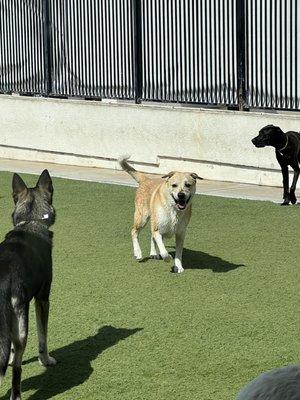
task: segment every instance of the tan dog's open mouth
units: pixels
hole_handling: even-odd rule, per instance
[[[175,203],[177,209],[181,211],[185,209],[190,199],[190,197],[186,198],[184,198],[176,199],[172,193],[172,197]]]

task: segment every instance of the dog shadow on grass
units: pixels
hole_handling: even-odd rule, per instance
[[[105,350],[115,345],[120,341],[142,330],[141,328],[131,329],[117,328],[110,326],[104,326],[93,336],[74,342],[56,350],[49,352],[57,361],[57,365],[46,369],[41,375],[34,376],[22,381],[22,392],[35,389],[37,390],[30,398],[30,400],[48,400],[73,388],[84,383],[93,372],[91,361],[95,359]],[[23,364],[27,364],[33,362],[37,362],[37,358],[26,360]],[[9,399],[8,393],[0,400]]]
[[[216,273],[223,273],[231,271],[241,267],[245,267],[245,264],[238,264],[232,263],[222,259],[222,258],[210,255],[210,254],[199,251],[191,250],[184,247],[183,254],[183,265],[184,269],[209,269]],[[150,262],[151,257],[146,257],[140,261],[141,263]],[[169,251],[174,260],[175,255],[175,251]],[[168,249],[174,249],[174,246],[167,246]]]
[[[185,269],[209,269],[213,272],[218,273],[223,273],[231,271],[241,267],[245,267],[245,264],[237,264],[229,262],[219,257],[211,255],[207,253],[199,251],[191,250],[184,247],[183,254],[183,265]],[[175,251],[171,251],[170,254],[175,258]]]

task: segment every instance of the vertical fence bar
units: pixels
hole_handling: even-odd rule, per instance
[[[239,110],[244,110],[247,105],[246,102],[246,96],[245,75],[246,71],[245,70],[245,59],[246,61],[245,52],[245,0],[236,0],[236,21],[237,25],[236,29],[237,33],[237,51],[238,73],[238,100]]]
[[[299,100],[298,95],[298,31],[299,27],[297,23],[298,19],[298,11],[297,6],[298,8],[297,0],[295,0],[295,28],[294,26],[295,32],[295,76],[295,108],[298,109]]]
[[[141,4],[141,0],[132,0],[133,21],[134,29],[133,39],[134,43],[134,81],[135,97],[135,101],[137,104],[141,103],[142,95],[142,35]]]
[[[43,43],[44,59],[44,69],[46,85],[45,84],[46,91],[46,95],[52,94],[52,68],[51,35],[51,31],[50,8],[50,0],[43,0],[43,10],[44,16],[43,21],[44,39]]]

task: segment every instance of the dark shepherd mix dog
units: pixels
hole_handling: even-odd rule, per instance
[[[4,241],[0,245],[0,379],[4,377],[8,364],[12,365],[12,383],[11,400],[21,400],[21,370],[22,358],[26,344],[28,332],[28,320],[29,304],[33,297],[35,298],[35,305],[39,346],[39,360],[42,365],[47,366],[56,364],[55,359],[49,356],[47,345],[47,332],[49,305],[49,297],[52,278],[52,241],[53,233],[48,229],[55,222],[55,211],[52,205],[53,190],[52,181],[48,171],[44,170],[40,176],[35,188],[28,188],[24,182],[18,174],[14,174],[12,184],[15,209],[12,216],[14,229],[7,234]]]
[[[300,158],[300,133],[291,131],[284,133],[278,126],[268,125],[261,129],[258,136],[252,139],[252,143],[257,147],[273,146],[275,149],[276,157],[281,167],[283,179],[283,201],[282,205],[289,205],[289,203],[295,204],[297,201],[295,194],[296,186],[300,170],[299,166]],[[293,181],[290,190],[289,187],[289,179],[288,166],[292,167],[294,171]]]

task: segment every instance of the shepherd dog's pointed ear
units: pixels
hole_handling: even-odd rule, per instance
[[[175,173],[175,171],[172,171],[167,174],[163,176],[162,175],[162,179],[168,178],[168,179],[172,177]]]
[[[192,178],[196,180],[196,179],[203,180],[203,178],[199,176],[197,175],[199,174],[193,173],[190,174]]]
[[[27,187],[22,178],[16,173],[14,173],[12,181],[13,198],[15,203],[17,202],[18,198],[19,195],[23,192],[27,190]]]
[[[49,173],[47,169],[45,169],[41,174],[36,185],[36,187],[48,192],[52,195],[53,193],[53,189],[52,180]]]

